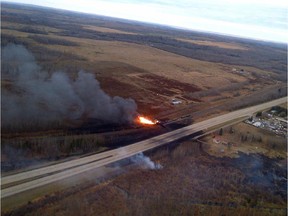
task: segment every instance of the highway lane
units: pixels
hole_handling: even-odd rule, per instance
[[[255,106],[232,112],[216,117],[175,130],[149,139],[124,147],[93,155],[45,167],[25,172],[3,177],[1,180],[1,186],[4,186],[1,192],[2,198],[8,197],[21,192],[38,187],[76,175],[120,160],[126,158],[130,157],[138,153],[146,151],[173,141],[175,141],[184,137],[211,127],[242,117],[248,117],[257,111],[271,107],[286,102],[288,98],[282,98],[267,103]]]

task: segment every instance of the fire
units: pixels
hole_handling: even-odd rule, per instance
[[[142,116],[138,116],[138,119],[140,123],[149,125],[153,125],[157,123],[157,121],[153,121],[146,118]]]

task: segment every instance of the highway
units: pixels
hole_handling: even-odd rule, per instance
[[[258,105],[235,111],[184,127],[158,136],[123,147],[116,149],[65,162],[15,174],[6,176],[1,178],[1,198],[12,196],[21,192],[45,185],[51,183],[76,175],[78,175],[84,172],[130,157],[138,153],[152,149],[193,134],[212,127],[240,118],[247,117],[247,118],[256,112],[262,110],[287,102],[287,98],[285,97],[273,101]]]

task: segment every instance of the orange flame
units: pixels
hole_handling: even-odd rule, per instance
[[[138,119],[140,123],[149,125],[153,125],[157,123],[158,122],[154,122],[142,116],[138,116]]]

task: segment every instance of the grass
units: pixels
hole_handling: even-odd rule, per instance
[[[170,88],[166,86],[160,88],[154,84],[160,77],[179,84],[178,86],[191,85],[205,92],[208,88],[212,92],[220,87],[229,88],[234,85],[245,85],[247,90],[243,91],[238,88],[227,91],[218,90],[219,96],[209,99],[209,91],[206,99],[201,97],[199,101],[215,102],[253,93],[253,89],[260,85],[261,87],[272,85],[273,81],[261,80],[261,84],[250,81],[260,74],[275,74],[270,71],[244,65],[242,66],[218,62],[214,62],[207,59],[199,59],[191,57],[185,57],[180,53],[174,53],[169,50],[156,46],[151,46],[148,42],[151,38],[161,39],[161,33],[154,32],[151,28],[149,32],[146,26],[144,31],[140,30],[144,27],[137,27],[120,23],[116,27],[114,22],[98,22],[97,18],[92,19],[86,33],[87,23],[83,22],[83,18],[76,16],[73,24],[68,22],[67,18],[58,13],[54,14],[54,23],[43,20],[36,11],[23,9],[24,16],[19,20],[19,8],[17,12],[7,5],[3,10],[6,18],[2,20],[3,28],[1,34],[15,37],[14,41],[22,43],[35,54],[38,62],[49,72],[63,70],[73,74],[82,69],[96,74],[105,90],[110,94],[134,98],[139,105],[140,111],[155,115],[163,111],[176,108],[170,106],[170,99],[176,97],[184,98],[187,103],[194,103],[194,98],[186,97],[192,92],[188,89]],[[220,45],[231,44],[247,47],[254,47],[241,42],[226,42],[214,40],[215,41],[203,40],[188,39],[198,43],[206,42],[205,46],[211,47]],[[127,36],[126,32],[141,34],[143,39],[147,38],[147,42],[138,43],[123,41],[123,35]],[[101,36],[110,36],[116,33],[113,40],[98,38],[98,33],[93,33],[97,38],[88,37],[91,28],[102,31]],[[246,77],[232,72],[233,68],[243,69],[257,75]],[[134,91],[119,91],[110,87],[120,83],[128,88]],[[31,17],[40,19],[37,24],[29,25]],[[46,36],[33,33],[33,29],[40,31],[47,32]],[[31,33],[22,32],[25,27],[30,26]],[[155,78],[148,80],[144,77],[144,73]],[[16,16],[10,18],[9,10]],[[164,37],[169,43],[175,41]],[[68,34],[72,28],[74,33]],[[76,31],[79,36],[73,36]],[[61,25],[63,21],[67,25]],[[226,47],[228,51],[232,47]],[[278,52],[276,47],[274,52]]]
[[[43,163],[45,161],[57,160],[70,157],[77,155],[81,155],[89,153],[96,153],[105,150],[109,147],[109,140],[113,140],[110,137],[108,141],[103,135],[71,135],[67,134],[60,136],[43,135],[39,134],[42,136],[34,137],[26,137],[22,135],[22,137],[6,139],[1,138],[2,171],[9,171],[12,169],[22,169],[31,166]]]
[[[87,16],[61,11],[51,11],[45,9],[13,6],[3,3],[1,10],[1,34],[2,46],[10,42],[24,45],[35,54],[38,62],[48,71],[64,70],[72,77],[79,69],[84,69],[96,75],[105,91],[112,95],[128,96],[137,100],[139,112],[153,116],[162,112],[169,111],[163,118],[177,118],[190,114],[197,120],[197,111],[203,111],[202,117],[207,118],[208,113],[219,113],[229,109],[233,110],[244,105],[249,105],[259,99],[270,99],[281,85],[274,79],[286,71],[286,49],[276,45],[220,37],[163,28],[152,28],[147,25],[132,24],[113,20],[104,20],[97,17]],[[143,214],[152,215],[175,214],[216,215],[220,213],[230,215],[236,212],[242,215],[285,215],[286,209],[285,200],[276,195],[275,188],[266,188],[261,185],[244,182],[249,176],[233,163],[234,159],[217,158],[210,156],[199,147],[199,143],[187,142],[173,150],[165,149],[152,156],[152,160],[158,160],[164,165],[164,169],[158,171],[144,170],[135,170],[103,184],[93,186],[57,199],[59,194],[52,198],[44,198],[39,204],[37,197],[44,195],[40,189],[30,193],[26,198],[17,198],[4,201],[5,206],[10,206],[14,203],[24,204],[29,200],[33,201],[19,210],[31,215],[79,214],[84,212],[88,215],[102,214],[135,215]],[[86,152],[103,150],[106,139],[92,135],[82,135],[76,136],[63,133],[63,137],[52,136],[60,132],[49,128],[44,131],[36,131],[37,136],[28,133],[26,138],[22,133],[17,139],[17,131],[10,131],[13,138],[9,139],[9,133],[2,135],[2,148],[9,146],[25,149],[25,156],[35,159],[39,156],[58,157]],[[186,97],[193,91],[187,85],[198,88],[207,98],[199,97],[196,105],[193,98]],[[185,98],[185,106],[174,107],[168,103],[172,97]],[[233,72],[233,68],[250,72],[245,76]],[[49,186],[46,192],[53,192],[59,189],[58,186]],[[268,140],[263,140],[262,147],[267,149],[272,138]],[[282,154],[282,149],[276,148],[272,155]],[[220,91],[216,98],[212,95],[215,90]],[[241,143],[247,149],[251,142]],[[5,81],[4,87],[12,84]],[[46,19],[49,14],[53,19]],[[236,87],[231,91],[231,86]]]
[[[232,125],[236,125],[234,124],[239,123],[247,119],[249,117],[247,116],[248,117],[243,117],[235,119],[229,121],[215,126],[208,128],[207,129],[205,132],[205,134],[213,133],[213,132],[217,131],[221,128],[224,127],[228,127]]]
[[[260,172],[274,172],[273,169],[277,169],[275,176],[273,181],[278,182],[277,178],[281,176],[286,170],[277,166],[278,161],[254,155],[242,155],[239,159],[219,158],[214,157],[202,151],[201,144],[196,142],[187,141],[170,149],[166,147],[154,152],[150,156],[153,161],[159,161],[164,168],[160,170],[146,170],[133,168],[118,176],[99,184],[95,183],[75,193],[71,193],[64,196],[62,192],[58,194],[59,200],[55,196],[55,201],[48,199],[45,203],[45,198],[40,202],[34,201],[29,210],[29,215],[49,215],[53,214],[66,215],[76,215],[81,211],[88,215],[111,215],[115,214],[120,215],[168,215],[172,213],[178,215],[186,214],[201,215],[237,214],[240,215],[285,215],[286,211],[285,195],[281,197],[273,192],[284,189],[280,186],[276,186],[272,183],[267,185],[261,183],[262,181],[266,182],[266,176],[257,174]],[[262,161],[268,164],[268,167],[259,167],[253,170],[248,167],[256,161]],[[259,182],[253,180],[253,175],[259,175]],[[113,202],[107,202],[107,200],[113,200]],[[22,207],[22,211],[26,208]]]
[[[126,34],[135,34],[135,33],[124,31],[119,30],[111,28],[102,27],[90,25],[84,25],[83,28],[86,29],[92,30],[98,32],[111,33]]]
[[[237,157],[239,152],[248,153],[257,153],[273,158],[278,158],[276,157],[285,158],[287,150],[286,143],[286,138],[277,136],[272,132],[271,132],[242,123],[237,124],[233,125],[223,128],[223,136],[219,135],[219,129],[205,136],[201,140],[205,143],[204,147],[210,154],[218,156],[225,157],[224,156]],[[215,136],[224,142],[233,144],[230,147],[226,145],[213,143],[213,139]]]
[[[182,39],[181,38],[179,39],[178,40],[194,44],[202,45],[207,46],[213,46],[222,48],[227,49],[243,50],[247,50],[250,48],[245,47],[235,43],[233,43],[217,42],[196,40]]]

